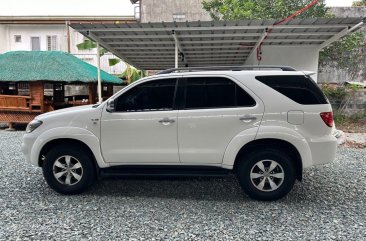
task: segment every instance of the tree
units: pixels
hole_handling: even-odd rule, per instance
[[[366,6],[366,0],[362,0],[360,1],[353,1],[352,6],[359,7],[361,7]]]
[[[93,49],[97,47],[97,44],[94,42],[88,39],[87,39],[82,42],[83,43],[77,44],[78,51],[79,50],[88,50]],[[120,60],[115,58],[111,58],[107,60],[109,61],[109,66],[113,66],[119,63],[120,61]],[[108,51],[103,48],[100,48],[99,52],[100,54],[100,56],[102,56],[108,52]]]
[[[256,19],[282,19],[287,17],[312,2],[312,0],[204,0],[202,4],[204,9],[209,12],[212,18],[216,20],[221,20]],[[300,18],[323,17],[329,15],[329,9],[325,5],[324,0],[320,0],[316,5],[299,15]]]
[[[119,77],[123,78],[127,80],[127,84],[130,84],[135,81],[139,80],[139,79],[144,77],[148,75],[147,74],[145,71],[139,70],[130,65],[127,64],[127,68],[126,69]]]
[[[88,39],[85,39],[82,43],[78,44],[77,45],[78,50],[88,50],[93,49],[97,47],[97,44],[94,42]],[[108,52],[104,48],[100,48],[100,52],[99,50],[100,56],[102,56]]]
[[[300,9],[310,4],[314,0],[204,0],[202,4],[204,9],[209,12],[212,18],[218,20],[260,19],[284,19]],[[320,52],[320,67],[328,66],[345,70],[354,78],[359,73],[362,68],[361,61],[365,53],[364,34],[358,32],[349,35],[338,42],[337,41]],[[297,16],[297,18],[326,17],[333,17],[329,10],[325,5],[325,1],[321,0],[315,5],[310,8],[306,11]],[[366,0],[363,0],[359,2],[365,3]]]
[[[147,74],[145,71],[139,70],[132,66],[126,63],[128,67],[124,70],[125,71],[118,76],[122,78],[126,79],[128,84],[129,84],[143,77],[147,76]],[[93,49],[97,47],[96,43],[88,39],[86,39],[81,43],[77,45],[78,50],[86,50]],[[108,58],[109,66],[113,66],[119,63],[122,60],[115,58]],[[100,56],[102,56],[108,52],[108,51],[103,48],[100,48]]]
[[[361,32],[356,32],[344,38],[339,41],[335,42],[331,45],[326,47],[320,52],[319,65],[322,68],[330,67],[345,70],[349,74],[351,79],[355,79],[362,69],[363,59],[365,55],[366,51],[365,46],[365,35]],[[363,78],[366,73],[361,73]]]
[[[204,0],[202,4],[204,9],[209,12],[212,18],[216,20],[228,20],[251,19],[275,19],[280,20],[285,18],[302,8],[310,4],[314,0]],[[320,67],[328,66],[345,70],[353,76],[360,72],[362,65],[359,64],[364,54],[364,34],[358,32],[349,35],[341,40],[332,44],[320,52]],[[317,4],[313,6],[306,11],[297,16],[297,18],[326,17],[333,17],[329,8],[325,7],[325,0],[320,0]],[[366,2],[365,0],[356,3],[361,4]]]

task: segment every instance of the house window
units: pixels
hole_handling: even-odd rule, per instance
[[[29,96],[29,83],[27,82],[18,82],[18,95],[27,96]]]
[[[55,35],[51,35],[53,36],[47,36],[47,50],[50,51],[57,50],[57,36]]]
[[[14,38],[15,36],[15,41],[16,43],[20,43],[21,41],[21,35],[15,35]]]
[[[14,82],[10,82],[9,85],[8,89],[11,90],[16,90],[16,83]]]
[[[178,22],[182,22],[186,20],[186,16],[184,12],[175,12],[177,13],[173,13],[173,21]]]

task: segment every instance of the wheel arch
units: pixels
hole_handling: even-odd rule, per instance
[[[240,162],[244,156],[250,154],[250,153],[268,146],[281,150],[287,153],[294,162],[296,173],[296,178],[300,181],[302,180],[302,176],[303,166],[302,158],[297,148],[291,143],[285,140],[272,138],[266,138],[262,139],[258,139],[251,141],[247,143],[243,146],[241,148],[237,154],[234,161],[233,168],[234,172],[235,172]]]
[[[109,167],[109,164],[105,162],[103,156],[101,155],[100,142],[98,137],[91,132],[87,130],[82,128],[72,127],[60,127],[58,128],[53,128],[39,135],[33,144],[30,157],[30,162],[36,165],[40,166],[41,162],[40,161],[41,156],[46,152],[53,146],[59,144],[75,144],[87,149],[86,150],[92,153],[93,157],[97,164],[99,168]]]
[[[88,145],[81,141],[76,139],[70,138],[57,138],[59,139],[55,139],[51,140],[44,144],[39,153],[38,161],[38,165],[41,167],[43,166],[44,158],[45,155],[53,148],[57,146],[69,146],[78,147],[84,149],[96,164],[96,160],[94,155],[91,149]]]

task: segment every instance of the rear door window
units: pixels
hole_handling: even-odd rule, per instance
[[[282,76],[278,75],[276,76],[257,76],[256,79],[266,85],[292,100],[300,104],[306,105],[323,104],[329,104],[327,99],[321,90],[317,85],[311,78],[310,76],[298,75]]]
[[[242,107],[250,106],[254,106],[256,104],[254,99],[244,90],[234,82],[226,78],[220,77],[193,77],[187,79],[186,85],[185,96],[185,109],[196,109],[219,108]]]

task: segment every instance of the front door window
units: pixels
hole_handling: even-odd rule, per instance
[[[164,111],[173,109],[173,105],[176,82],[176,79],[165,79],[161,80],[153,81],[141,84],[133,88],[126,93],[121,95],[116,102],[116,110],[119,112],[134,112],[157,111]]]

